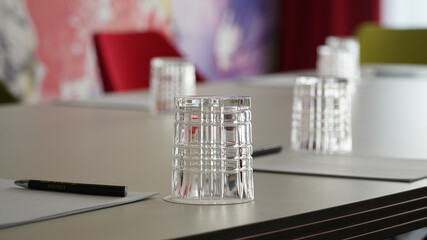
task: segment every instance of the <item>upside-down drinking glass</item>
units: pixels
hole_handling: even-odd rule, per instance
[[[246,96],[191,96],[189,97],[178,97],[175,101],[175,118],[174,149],[172,183],[172,194],[164,199],[168,201],[189,204],[230,204],[247,202],[254,199],[252,147],[251,102],[251,98]]]
[[[156,57],[151,60],[150,65],[151,65],[150,72],[150,90],[153,101],[152,108],[156,113],[169,112],[174,112],[174,98],[178,96],[194,95],[196,94],[195,73],[195,66],[190,62],[182,58],[174,57]]]
[[[292,120],[291,143],[292,149],[297,150],[305,150],[322,153],[347,153],[352,151],[351,112],[350,98],[348,88],[348,81],[342,78],[322,76],[297,76],[295,85]]]
[[[330,76],[334,76],[344,78],[348,80],[350,84],[358,84],[360,81],[360,65],[359,61],[360,49],[359,43],[356,38],[350,37],[342,37],[330,36],[326,38],[326,45],[322,45],[318,47],[317,52],[317,72],[319,75]]]

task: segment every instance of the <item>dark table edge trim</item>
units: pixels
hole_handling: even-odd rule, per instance
[[[315,226],[320,223],[337,219],[342,219],[352,215],[362,214],[362,213],[395,206],[399,207],[404,206],[409,202],[416,202],[412,209],[417,213],[415,210],[426,205],[418,206],[425,203],[427,196],[427,187],[422,187],[416,189],[388,195],[371,199],[365,200],[330,208],[310,212],[282,218],[256,223],[200,234],[190,236],[176,239],[229,239],[244,238],[249,239],[261,237],[268,238],[269,236],[274,238],[274,234],[280,232],[287,231],[291,229],[311,227]],[[406,226],[405,231],[414,230],[419,225],[414,224]],[[362,221],[349,223],[349,226],[363,223],[364,218]],[[386,215],[378,215],[377,218],[387,218]],[[411,212],[411,209],[406,209],[401,213]],[[394,235],[404,232],[394,232]],[[306,236],[311,234],[307,231]],[[386,211],[381,213],[386,214]],[[391,230],[393,227],[389,227]],[[291,238],[293,236],[287,236]],[[381,229],[376,230],[380,231]]]

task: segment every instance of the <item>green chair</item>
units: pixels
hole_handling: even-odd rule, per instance
[[[18,101],[18,99],[13,96],[6,87],[3,83],[1,79],[0,80],[0,104],[11,103],[19,102]]]
[[[356,30],[356,35],[360,43],[360,63],[390,63],[413,64],[427,64],[427,29],[389,29],[380,27],[374,24],[363,24]]]

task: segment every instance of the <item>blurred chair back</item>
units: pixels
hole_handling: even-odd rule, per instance
[[[97,33],[94,37],[100,71],[105,91],[110,92],[114,91],[117,92],[145,88],[149,87],[150,77],[150,62],[153,57],[163,56],[166,57],[182,57],[178,50],[160,33],[156,32],[149,31],[145,32],[119,33]],[[197,74],[196,78],[200,81],[202,78]]]
[[[364,24],[358,28],[356,34],[360,43],[360,59],[361,63],[395,63],[418,64],[427,64],[427,29],[388,29],[380,27],[374,24]]]

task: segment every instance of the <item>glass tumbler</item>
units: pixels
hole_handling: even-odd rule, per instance
[[[335,76],[345,78],[349,81],[350,84],[358,84],[360,81],[360,62],[359,56],[360,48],[359,43],[356,38],[350,37],[342,37],[330,36],[326,38],[326,45],[322,45],[318,47],[317,52],[317,66],[316,66],[318,74],[322,75],[331,76]]]
[[[351,114],[350,96],[348,88],[348,81],[342,78],[322,76],[298,76],[295,83],[293,109],[292,117],[291,146],[293,150],[306,150],[321,153],[331,154],[334,153],[348,153],[352,151]]]
[[[153,101],[152,108],[156,113],[170,112],[174,112],[174,98],[178,96],[194,95],[196,94],[195,67],[191,62],[182,58],[172,57],[156,57],[151,60],[150,65],[150,91]]]
[[[175,120],[173,170],[172,177],[172,194],[164,199],[172,202],[188,204],[231,204],[247,202],[254,200],[252,145],[251,104],[251,98],[246,96],[191,96],[189,97],[178,97],[175,101]]]

